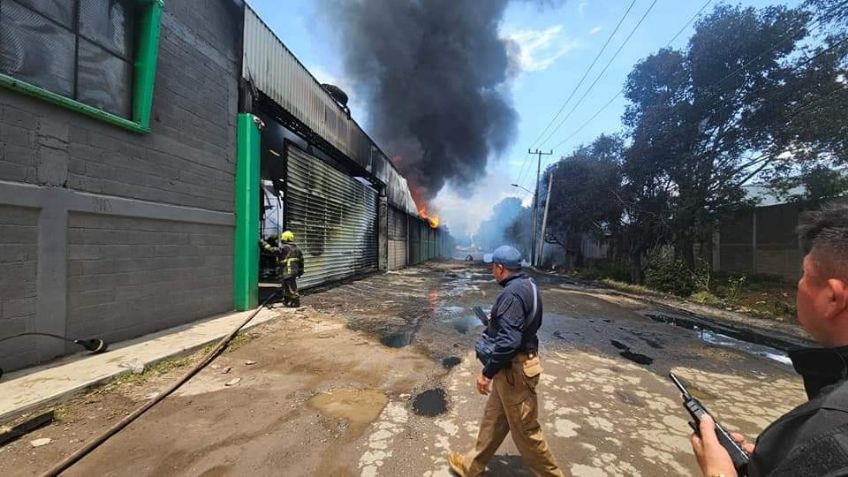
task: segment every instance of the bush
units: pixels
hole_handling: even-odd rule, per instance
[[[577,271],[577,275],[582,278],[589,280],[599,280],[608,278],[617,281],[625,282],[629,280],[629,272],[626,264],[612,260],[590,260],[587,267],[582,268]]]
[[[645,283],[648,287],[662,292],[671,293],[679,296],[686,297],[690,296],[695,290],[695,278],[692,272],[687,268],[683,262],[674,258],[672,253],[668,250],[659,250],[650,254],[648,258],[648,266],[645,275]]]
[[[694,302],[710,306],[721,307],[725,305],[722,299],[718,297],[707,291],[699,291],[691,295],[690,299]]]
[[[605,278],[600,281],[610,288],[628,293],[648,295],[658,295],[656,291],[641,285],[624,282]]]

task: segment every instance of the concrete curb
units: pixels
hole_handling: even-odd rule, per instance
[[[0,423],[10,421],[29,411],[44,406],[61,402],[95,387],[102,385],[132,371],[120,364],[137,360],[144,364],[145,369],[164,360],[189,354],[211,343],[215,343],[228,334],[250,314],[252,310],[218,316],[161,331],[112,345],[106,353],[95,355],[81,353],[67,357],[50,364],[9,373],[0,382]],[[256,317],[244,327],[242,331],[261,325],[279,317],[279,310],[266,308],[260,311]]]

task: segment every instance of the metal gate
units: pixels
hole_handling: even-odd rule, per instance
[[[378,196],[374,190],[290,144],[287,148],[287,186],[285,214],[286,228],[294,233],[304,255],[305,274],[298,283],[301,289],[377,270],[378,259],[377,219],[378,215]]]
[[[391,270],[396,270],[407,266],[408,246],[408,223],[407,214],[393,207],[389,207],[388,212],[388,268]]]

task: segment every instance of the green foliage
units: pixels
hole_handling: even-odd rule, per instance
[[[629,272],[626,264],[615,260],[599,260],[593,262],[588,266],[577,271],[577,275],[581,278],[589,280],[611,279],[620,282],[625,282],[629,280]]]
[[[720,298],[713,294],[708,291],[701,290],[695,293],[690,296],[690,300],[694,301],[694,302],[710,306],[719,307],[725,306],[725,302]]]
[[[743,285],[746,281],[746,277],[744,275],[737,278],[732,278],[728,279],[728,284],[726,290],[725,297],[730,301],[734,301],[738,298]]]
[[[694,285],[696,292],[703,292],[710,293],[712,289],[711,287],[712,281],[712,271],[710,265],[702,259],[699,259],[693,274]]]
[[[579,236],[585,233],[591,233],[597,236],[604,236],[612,226],[620,221],[622,210],[620,199],[620,192],[622,180],[620,166],[624,149],[624,142],[620,137],[601,135],[591,145],[578,147],[572,154],[562,158],[545,171],[540,196],[540,207],[550,193],[549,217],[546,234],[559,243],[564,243],[569,236]],[[551,175],[553,176],[553,186],[550,191],[546,186]]]
[[[652,295],[656,295],[657,291],[644,286],[620,281],[609,279],[602,279],[601,282],[611,288],[621,291],[635,294]]]
[[[645,275],[645,284],[652,289],[685,297],[691,295],[695,290],[695,279],[694,275],[681,260],[677,260],[669,250],[659,250],[650,254],[647,269]]]

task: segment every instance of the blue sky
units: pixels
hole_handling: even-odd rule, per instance
[[[521,45],[521,72],[510,85],[514,107],[519,116],[518,132],[509,151],[501,157],[490,157],[487,169],[469,193],[461,194],[446,185],[434,202],[443,220],[456,233],[473,233],[479,223],[490,215],[492,206],[507,196],[519,196],[529,204],[529,194],[509,185],[518,181],[532,191],[535,178],[535,164],[530,168],[527,152],[554,116],[587,69],[630,4],[630,0],[568,0],[558,8],[541,8],[530,2],[511,2],[501,26],[502,35]],[[621,96],[580,131],[577,130],[620,90],[634,63],[665,46],[707,0],[657,0],[644,21],[581,104],[541,148],[547,150],[555,146],[553,158],[566,154],[582,143],[589,142],[599,134],[620,131],[625,102]],[[367,105],[355,97],[355,86],[346,77],[337,38],[326,18],[318,9],[320,4],[317,0],[286,0],[284,9],[278,0],[248,0],[251,5],[306,67],[320,80],[340,84],[352,97],[351,108],[355,119],[368,131]],[[636,0],[635,4],[601,58],[564,111],[557,123],[569,112],[610,59],[654,0]],[[759,7],[778,4],[794,6],[800,1],[742,0],[734,3]],[[693,29],[690,24],[671,46],[684,46]],[[713,1],[707,11],[720,2]]]

